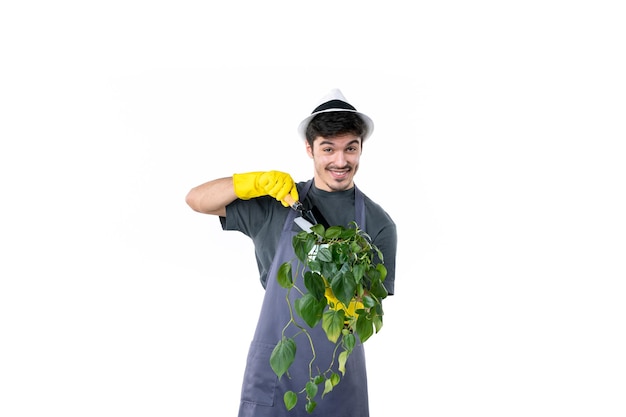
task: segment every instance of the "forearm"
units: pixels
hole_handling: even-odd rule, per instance
[[[232,177],[226,177],[207,182],[191,189],[186,196],[186,203],[195,211],[202,213],[222,216],[226,216],[226,206],[237,198],[234,189]]]

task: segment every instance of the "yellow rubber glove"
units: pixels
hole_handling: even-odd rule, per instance
[[[268,195],[273,197],[286,207],[290,205],[283,200],[288,194],[297,202],[299,198],[295,183],[289,174],[278,171],[262,171],[260,172],[254,172],[238,174],[233,175],[234,190],[238,198],[245,200]]]

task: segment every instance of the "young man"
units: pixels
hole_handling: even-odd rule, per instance
[[[278,379],[270,365],[270,356],[290,315],[284,289],[275,281],[280,264],[295,259],[291,238],[301,230],[294,221],[298,214],[289,207],[295,201],[300,201],[306,208],[313,208],[318,221],[346,227],[354,221],[372,238],[372,242],[383,254],[387,275],[384,285],[391,296],[394,292],[396,246],[397,240],[395,223],[381,207],[366,196],[355,185],[354,178],[357,172],[364,142],[373,132],[373,121],[350,105],[339,90],[332,90],[299,126],[299,134],[305,141],[306,152],[313,162],[314,177],[308,181],[295,183],[289,174],[276,171],[242,173],[204,183],[190,190],[186,198],[187,204],[195,211],[219,216],[223,229],[240,231],[253,240],[261,282],[266,291],[254,337],[250,347],[242,389],[239,417],[291,417],[304,416],[369,417],[366,368],[363,344],[358,344],[348,358],[345,375],[337,386],[320,400],[311,415],[299,406],[287,412],[282,397],[287,390],[299,391],[308,379],[309,343],[303,336],[298,342],[295,361],[287,374]],[[315,359],[327,364],[333,356],[332,350],[317,349]],[[311,333],[315,341],[328,341],[322,329]]]

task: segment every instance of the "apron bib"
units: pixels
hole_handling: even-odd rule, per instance
[[[319,385],[319,392],[315,399],[317,406],[312,414],[305,412],[305,397],[299,394],[296,406],[288,412],[283,401],[283,394],[289,390],[299,393],[309,379],[308,364],[313,356],[308,339],[303,333],[293,338],[297,346],[295,359],[288,372],[279,379],[270,367],[270,356],[275,346],[281,339],[283,329],[290,319],[289,309],[286,298],[286,290],[279,285],[276,279],[278,268],[285,262],[292,262],[292,270],[296,271],[298,262],[293,250],[292,239],[300,230],[293,221],[296,216],[295,210],[290,210],[284,225],[277,250],[269,271],[264,298],[254,337],[249,349],[242,388],[239,417],[313,417],[317,416],[334,417],[368,417],[369,413],[366,368],[363,346],[359,341],[346,362],[346,375],[342,377],[339,384],[322,398],[323,385]],[[320,325],[313,329],[304,324],[314,342],[316,358],[312,369],[326,370],[329,366],[335,345],[328,340]],[[365,231],[365,214],[364,195],[355,187],[355,221]],[[303,201],[313,181],[309,180],[300,193]],[[290,325],[286,333],[286,337],[293,337],[297,330],[295,326]],[[305,289],[301,274],[294,278],[299,288]],[[292,290],[293,299],[297,296],[297,291]],[[300,318],[295,318],[300,324],[304,323]],[[333,370],[338,372],[334,363]]]

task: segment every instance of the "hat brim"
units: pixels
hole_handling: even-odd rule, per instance
[[[374,124],[371,118],[363,113],[358,111],[341,108],[332,108],[319,111],[313,113],[302,121],[299,125],[297,129],[301,139],[306,140],[306,130],[311,120],[317,115],[322,113],[333,112],[352,112],[358,114],[363,120],[367,127],[367,134],[361,139],[364,140],[371,136],[374,129]]]

